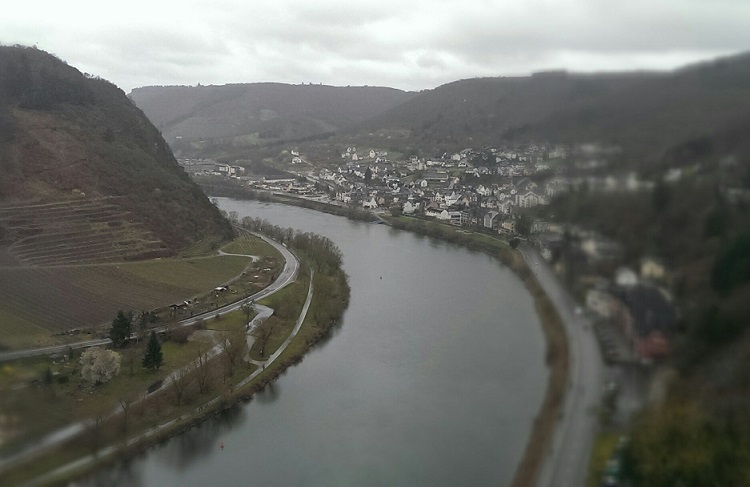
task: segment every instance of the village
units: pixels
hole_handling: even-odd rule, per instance
[[[292,196],[394,216],[427,219],[493,235],[514,242],[524,241],[536,248],[569,288],[580,304],[576,312],[588,314],[592,318],[605,360],[610,363],[651,364],[669,356],[678,316],[671,296],[672,276],[659,256],[645,255],[628,259],[621,244],[583,226],[550,221],[538,217],[534,210],[549,205],[555,196],[573,191],[649,193],[654,189],[654,181],[641,180],[633,173],[614,175],[605,170],[619,149],[591,144],[569,147],[542,144],[522,147],[471,149],[432,158],[409,157],[404,160],[391,160],[387,152],[374,149],[361,153],[353,145],[342,152],[340,163],[321,168],[308,162],[298,149],[285,150],[293,177],[275,178],[245,176],[244,167],[201,160],[179,160],[185,171],[195,176],[211,176],[234,180],[249,189]],[[671,171],[663,176],[668,182],[680,179],[680,172]]]

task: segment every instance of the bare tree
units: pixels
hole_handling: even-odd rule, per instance
[[[176,406],[181,406],[188,386],[192,380],[192,375],[189,368],[182,368],[177,370],[172,374],[169,388],[174,398]]]
[[[221,337],[220,344],[223,354],[225,366],[225,376],[233,377],[235,365],[241,360],[243,355],[247,348],[247,339],[244,331],[239,329],[224,332]]]
[[[266,351],[265,350],[267,343],[270,337],[274,332],[275,328],[271,323],[265,322],[259,329],[257,333],[258,342],[260,343],[260,350],[259,352],[261,356],[264,356]]]
[[[246,324],[249,323],[250,317],[250,316],[254,310],[254,303],[255,302],[252,301],[245,303],[241,306],[241,310],[245,313],[246,317]]]
[[[136,363],[137,363],[137,357],[140,357],[140,350],[131,343],[123,350],[122,354],[123,358],[122,361],[123,365],[127,368],[129,377],[133,377]]]
[[[210,349],[205,343],[200,345],[197,356],[193,362],[193,366],[195,370],[195,378],[200,393],[206,393],[210,388],[210,376],[209,357],[208,353]]]
[[[128,396],[124,396],[119,399],[119,403],[121,407],[122,411],[122,429],[123,439],[126,440],[128,432],[128,425],[130,409],[134,401],[132,397]]]
[[[86,424],[86,430],[90,440],[88,443],[91,447],[92,453],[95,457],[97,456],[102,442],[103,430],[103,424],[111,410],[103,407],[104,406],[98,406],[94,412],[92,417]]]
[[[149,325],[156,322],[158,318],[155,313],[148,311],[141,311],[138,317],[138,323],[136,332],[136,339],[138,343],[141,339],[145,340],[147,338]]]

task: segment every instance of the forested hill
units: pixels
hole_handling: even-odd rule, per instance
[[[450,83],[425,92],[404,103],[372,118],[359,128],[362,133],[384,128],[410,130],[412,142],[424,146],[444,146],[447,150],[471,146],[497,145],[503,141],[554,141],[575,143],[597,141],[619,144],[640,155],[656,157],[669,148],[694,138],[730,129],[750,113],[750,55],[746,54],[691,66],[668,73],[637,72],[616,74],[585,75],[562,72],[541,73],[526,77],[469,79]]]
[[[54,56],[35,48],[0,47],[0,207],[27,207],[42,204],[71,206],[70,214],[86,203],[93,218],[120,214],[121,221],[98,221],[114,228],[132,228],[132,238],[119,243],[125,247],[141,238],[146,242],[142,254],[155,253],[168,255],[206,237],[222,237],[231,234],[231,228],[215,207],[181,169],[157,129],[120,89],[107,81],[83,74]],[[0,221],[1,244],[11,244],[14,238],[28,238],[30,232],[37,236],[47,230],[38,223],[27,227]],[[30,209],[26,218],[35,218]]]
[[[170,86],[137,88],[129,95],[164,134],[168,142],[211,139],[221,143],[256,145],[284,140],[294,140],[332,132],[363,121],[411,98],[416,94],[390,88],[372,87],[339,87],[320,85],[293,85],[278,83],[254,83],[216,86]]]

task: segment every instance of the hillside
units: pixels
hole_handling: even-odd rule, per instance
[[[646,73],[640,72],[600,75],[586,75],[557,72],[536,74],[528,77],[471,79],[453,82],[422,93],[408,101],[368,120],[358,130],[362,133],[380,129],[405,129],[411,132],[411,141],[417,145],[440,146],[448,150],[471,146],[497,145],[502,142],[547,141],[575,143],[597,141],[621,145],[635,155],[655,160],[669,148],[694,138],[712,134],[716,130],[727,130],[750,113],[750,55],[743,55],[687,67],[670,73]]]
[[[415,148],[449,150],[535,141],[568,143],[601,142],[621,146],[644,167],[660,160],[673,149],[719,133],[735,131],[750,116],[750,55],[746,54],[689,66],[670,72],[629,72],[610,74],[540,73],[524,77],[481,78],[461,80],[417,93],[385,88],[260,83],[217,86],[174,86],[137,88],[129,95],[163,133],[171,148],[184,157],[218,157],[233,161],[237,159],[263,159],[278,153],[278,146],[292,145],[336,133],[348,140],[375,143],[383,139],[368,140],[373,133],[399,134],[388,141],[393,151],[408,152]]]
[[[218,146],[218,150],[230,151],[235,147],[250,147],[302,139],[327,134],[366,120],[411,98],[415,94],[389,88],[371,87],[338,87],[319,85],[292,85],[277,83],[254,83],[217,86],[173,86],[137,88],[131,92],[130,97],[162,132],[172,147],[185,155],[190,155],[207,146]]]
[[[0,46],[0,247],[3,265],[28,264],[40,265],[81,262],[96,262],[173,255],[195,242],[208,238],[227,238],[232,230],[219,212],[180,168],[159,132],[121,90],[107,81],[84,74],[53,56],[37,49]]]

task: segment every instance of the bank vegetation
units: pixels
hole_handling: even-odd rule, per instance
[[[276,312],[252,332],[256,338],[249,351],[246,338],[248,320],[256,314],[252,306],[200,321],[193,327],[172,327],[159,337],[165,364],[173,365],[168,377],[140,366],[146,342],[124,344],[118,350],[121,365],[119,376],[104,384],[86,384],[88,413],[79,433],[67,441],[25,456],[2,471],[3,485],[17,485],[42,479],[43,485],[65,485],[71,479],[125,460],[162,441],[252,398],[254,394],[281,375],[288,367],[301,361],[305,352],[328,335],[340,322],[349,300],[348,279],[342,268],[341,252],[328,238],[274,226],[264,221],[245,219],[242,226],[249,230],[262,232],[284,243],[301,261],[297,280],[262,302]],[[284,351],[272,362],[266,361],[290,335],[301,312],[310,286],[314,289],[309,309],[300,330]],[[32,387],[50,399],[64,392],[51,376],[48,381],[41,381]],[[113,397],[118,407],[111,406]],[[262,369],[254,361],[264,363]]]

